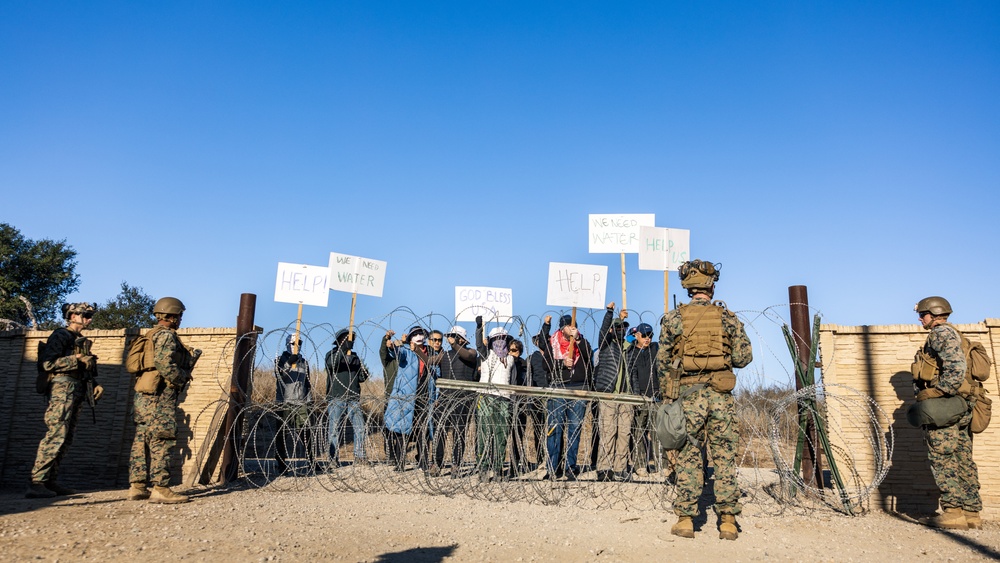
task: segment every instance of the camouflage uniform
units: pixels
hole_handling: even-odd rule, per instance
[[[716,510],[719,514],[738,515],[742,508],[739,502],[740,492],[736,476],[736,458],[739,437],[735,414],[735,402],[730,392],[717,392],[707,385],[683,399],[688,433],[702,445],[707,444],[714,467],[714,491],[716,499]],[[689,442],[678,452],[675,470],[676,474],[677,495],[673,507],[676,515],[695,517],[698,513],[698,500],[703,490],[704,474],[701,449]],[[661,381],[661,389],[668,388],[669,368],[673,359],[674,345],[683,332],[683,323],[679,310],[675,309],[666,315],[662,322],[657,359],[657,367]],[[731,345],[731,366],[737,368],[746,367],[752,360],[752,349],[742,324],[732,312],[724,309],[722,316],[722,325]],[[690,305],[713,306],[710,300],[698,297],[691,300]],[[686,391],[692,385],[681,385],[681,392]],[[700,375],[697,373],[684,373],[683,377]]]
[[[133,417],[136,425],[136,432],[131,452],[129,467],[129,483],[147,483],[147,477],[153,486],[169,487],[170,478],[169,467],[171,449],[175,446],[177,429],[176,414],[179,393],[190,379],[190,373],[194,360],[173,329],[161,328],[152,335],[153,365],[162,380],[153,394],[135,392]],[[147,471],[147,449],[149,462]]]
[[[972,439],[968,428],[972,415],[970,409],[957,424],[942,428],[924,428],[932,474],[941,493],[940,502],[942,508],[959,508],[971,512],[980,512],[982,508],[978,470],[972,455]],[[967,367],[959,335],[951,326],[937,325],[930,331],[924,349],[939,361],[940,373],[934,387],[949,395],[957,394],[964,380]]]
[[[65,328],[60,328],[53,332],[45,344],[42,354],[43,369],[50,374],[50,392],[44,418],[47,429],[46,435],[40,442],[31,475],[32,483],[44,483],[56,481],[59,463],[71,444],[79,413],[84,399],[86,388],[85,379],[90,376],[76,356],[78,348],[77,339],[82,338],[81,334]]]

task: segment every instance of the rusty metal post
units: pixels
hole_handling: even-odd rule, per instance
[[[233,461],[238,459],[237,452],[239,440],[238,431],[235,427],[237,416],[242,410],[251,393],[251,377],[256,339],[255,326],[255,313],[256,295],[248,293],[241,294],[239,313],[237,319],[237,331],[232,373],[229,392],[229,402],[223,432],[226,442],[221,465],[222,470],[221,475],[223,482],[234,480],[239,474],[237,464]]]
[[[809,309],[807,287],[802,285],[788,287],[792,334],[800,362],[800,370],[805,374],[812,345],[812,324],[809,318]],[[817,446],[817,438],[815,426],[810,419],[807,429],[806,447],[803,448],[802,467],[803,482],[808,486],[823,488],[822,472],[822,464]],[[806,373],[806,385],[814,384],[813,374]],[[796,376],[796,390],[802,389],[803,383]],[[801,417],[802,413],[801,405],[798,410]]]

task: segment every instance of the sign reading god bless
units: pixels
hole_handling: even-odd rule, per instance
[[[331,252],[329,263],[329,289],[332,290],[378,297],[382,297],[387,262]]]
[[[328,286],[329,268],[327,267],[279,262],[278,266],[274,300],[278,302],[291,303],[327,307],[329,295]]]
[[[683,229],[673,229],[642,226],[640,230],[640,249],[638,258],[639,268],[643,270],[677,271],[680,264],[690,259],[690,231]]]
[[[655,226],[655,214],[589,214],[589,253],[636,253],[640,251],[639,230],[640,226]]]
[[[512,295],[512,289],[506,288],[459,286],[455,287],[455,299],[456,321],[474,321],[477,316],[482,316],[485,322],[505,322],[513,316]]]
[[[563,307],[576,307],[600,309],[606,306],[605,300],[607,281],[607,266],[550,262],[547,292],[546,304],[550,306]]]

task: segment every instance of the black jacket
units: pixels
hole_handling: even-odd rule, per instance
[[[656,358],[659,348],[659,343],[653,342],[647,348],[641,349],[631,345],[626,351],[625,356],[626,369],[631,383],[631,392],[647,397],[658,397],[660,392],[659,387],[659,376],[656,366]]]

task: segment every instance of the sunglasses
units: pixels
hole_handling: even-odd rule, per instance
[[[81,316],[86,319],[88,319],[93,318],[94,314],[93,312],[84,312],[86,313],[82,313]]]
[[[441,338],[430,338],[429,341],[432,342],[443,342],[443,339]]]

